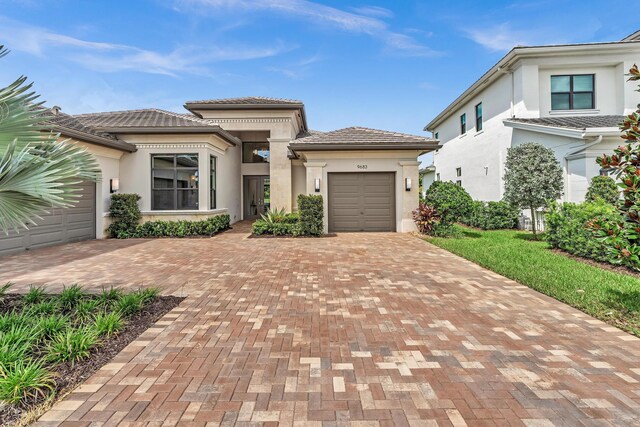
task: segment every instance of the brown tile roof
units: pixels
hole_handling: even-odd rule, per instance
[[[422,136],[410,135],[405,133],[393,132],[362,127],[351,127],[343,129],[336,130],[329,132],[310,132],[301,135],[289,145],[292,149],[300,148],[313,149],[314,146],[319,147],[328,147],[341,148],[360,147],[364,149],[369,148],[430,148],[434,149],[438,148],[438,143],[435,139]]]
[[[94,143],[100,145],[125,151],[132,152],[136,151],[136,147],[133,145],[118,139],[113,135],[106,132],[102,132],[94,128],[83,123],[73,116],[61,112],[55,107],[51,110],[51,114],[47,114],[45,123],[51,126],[51,130],[66,136]]]
[[[212,121],[199,118],[191,114],[182,114],[159,109],[141,109],[139,110],[130,110],[82,114],[73,116],[84,124],[102,130],[117,133],[215,133],[233,145],[239,144],[239,140]]]
[[[613,127],[618,128],[626,116],[618,115],[603,115],[601,116],[575,116],[555,117],[533,118],[511,118],[504,121],[508,122],[530,124],[552,127],[556,127],[581,130],[589,128],[604,128]]]
[[[224,98],[220,99],[215,99],[191,101],[186,102],[186,105],[193,104],[222,105],[287,105],[298,106],[303,104],[303,102],[298,100],[264,97],[254,96],[252,97]]]

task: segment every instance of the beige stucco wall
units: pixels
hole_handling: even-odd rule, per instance
[[[303,194],[307,194],[307,188],[306,169],[303,160],[292,160],[292,208],[294,211],[298,209],[297,203],[297,199],[298,195]]]
[[[233,147],[216,136],[192,134],[174,135],[121,135],[120,137],[138,148],[137,152],[123,156],[121,163],[120,193],[138,193],[141,197],[140,206],[144,220],[157,219],[169,220],[178,219],[199,219],[218,214],[222,208],[229,214],[232,223],[241,220],[240,201],[240,147]],[[151,154],[199,154],[199,206],[197,210],[181,211],[151,211],[151,158]],[[217,204],[216,209],[210,209],[209,185],[209,155],[217,156]]]
[[[412,150],[395,150],[393,151],[342,151],[304,152],[300,153],[305,160],[306,174],[306,194],[319,194],[323,196],[324,202],[324,220],[325,232],[328,232],[328,216],[329,208],[327,202],[328,198],[327,177],[330,172],[395,172],[396,216],[396,232],[411,232],[416,230],[412,217],[412,211],[418,207],[419,199],[419,163],[417,159],[421,152]],[[405,178],[409,178],[413,181],[411,191],[405,191]],[[321,178],[320,193],[315,192],[315,178]]]
[[[107,215],[110,204],[110,179],[118,178],[120,174],[120,160],[125,153],[121,151],[101,146],[76,139],[68,139],[63,134],[60,140],[65,140],[83,147],[87,149],[95,158],[101,170],[101,175],[100,179],[96,184],[96,238],[105,238],[105,230],[109,223]]]

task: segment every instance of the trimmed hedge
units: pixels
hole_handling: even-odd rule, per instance
[[[594,230],[587,227],[588,223],[596,218],[601,218],[615,220],[619,220],[619,214],[614,206],[600,199],[594,202],[587,202],[579,204],[571,203],[560,203],[554,202],[549,205],[549,209],[546,215],[546,224],[545,229],[547,242],[554,248],[561,249],[575,255],[606,262],[608,261],[608,247],[604,239],[599,238]]]
[[[119,238],[125,238],[132,237],[141,219],[141,213],[137,202],[142,198],[137,194],[112,194],[109,212],[112,222],[107,229],[110,237]]]
[[[300,194],[297,199],[299,214],[300,234],[307,236],[319,236],[324,233],[323,214],[323,199],[321,195],[306,195]]]
[[[461,219],[460,222],[469,226],[486,230],[508,229],[512,229],[517,227],[520,214],[520,209],[504,201],[492,201],[488,202],[478,201],[474,201],[469,214]]]
[[[212,236],[229,228],[230,224],[230,215],[224,214],[197,221],[180,220],[176,221],[149,221],[137,226],[132,237],[143,238],[172,237],[177,238],[201,236]]]
[[[461,220],[468,215],[472,208],[473,200],[463,187],[452,182],[436,181],[430,185],[425,194],[424,203],[429,206],[435,208],[440,218],[440,224],[445,228]]]
[[[263,215],[263,218],[255,221],[252,225],[252,230],[253,234],[260,235],[295,236],[300,235],[299,216],[297,213],[287,213],[289,214],[277,215]]]

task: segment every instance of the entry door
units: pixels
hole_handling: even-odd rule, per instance
[[[360,231],[396,231],[395,216],[395,173],[368,172],[370,173],[328,173],[328,190],[329,232]]]
[[[244,176],[244,219],[249,220],[257,219],[263,214],[267,212],[270,208],[270,180],[269,176]]]

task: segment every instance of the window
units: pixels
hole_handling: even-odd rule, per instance
[[[436,176],[436,181],[440,181],[441,180],[440,177],[440,173],[437,173]]]
[[[197,154],[158,154],[152,156],[152,210],[177,210],[198,209],[198,168],[199,160]]]
[[[211,154],[210,159],[210,177],[209,181],[210,191],[210,209],[216,209],[216,166],[217,158]]]
[[[584,75],[565,75],[551,76],[551,106],[552,110],[563,110],[594,109],[594,74],[586,74]]]
[[[459,168],[456,168],[456,177],[461,177],[462,171],[461,172],[461,167],[457,167]]]
[[[475,107],[475,111],[476,131],[478,132],[482,130],[483,128],[483,118],[482,107],[482,103],[478,103]]]
[[[456,183],[457,186],[462,186],[462,182],[461,180],[457,180]]]
[[[460,131],[461,135],[465,134],[466,132],[466,113],[460,116]]]
[[[270,155],[269,146],[269,142],[243,142],[243,163],[269,163]]]
[[[436,131],[433,135],[434,139],[439,139],[439,133],[437,132]]]

